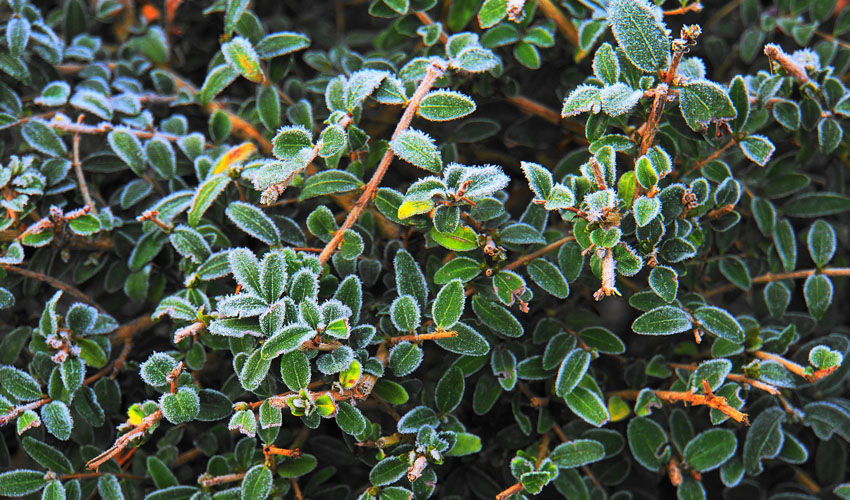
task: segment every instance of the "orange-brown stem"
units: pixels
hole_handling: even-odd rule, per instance
[[[543,15],[554,21],[559,31],[570,44],[574,46],[578,46],[578,31],[570,19],[566,17],[556,5],[550,0],[539,0],[537,5]]]
[[[57,289],[64,291],[73,297],[90,305],[99,310],[102,314],[106,310],[96,302],[93,298],[71,285],[53,277],[40,272],[34,271],[9,264],[0,264],[0,266],[5,271],[21,275],[28,278],[44,282]]]
[[[504,267],[505,270],[513,270],[527,263],[552,251],[575,239],[573,236],[569,236],[560,239],[543,247],[540,249],[529,254],[523,256],[519,258],[514,262]]]
[[[439,331],[430,333],[407,335],[387,338],[387,342],[391,344],[399,343],[404,341],[417,342],[427,340],[434,340],[444,338],[456,337],[459,334],[455,331]]]
[[[814,274],[822,274],[828,276],[850,276],[850,268],[832,268],[828,269],[813,269],[797,271],[785,273],[769,273],[753,278],[752,283],[758,284],[789,279],[798,279],[807,278]],[[728,284],[703,293],[704,298],[708,298],[737,288],[734,284]]]
[[[504,490],[496,495],[496,500],[505,500],[514,494],[520,492],[524,489],[522,484],[518,482]]]
[[[320,262],[324,265],[339,246],[346,230],[351,228],[357,220],[376,192],[394,156],[393,150],[388,148],[371,179],[354,205],[339,230],[336,231],[333,237],[327,244],[319,256]],[[435,63],[430,65],[424,77],[411,98],[391,138],[396,138],[408,128],[418,108],[421,101],[436,81],[446,69],[444,64]]]

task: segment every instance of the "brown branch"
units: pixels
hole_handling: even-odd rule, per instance
[[[515,493],[519,493],[523,491],[523,485],[519,482],[518,482],[504,490],[496,495],[496,500],[505,500]]]
[[[78,186],[86,206],[90,206],[94,211],[95,205],[89,193],[82,168],[80,157],[80,133],[75,133],[73,137],[72,148],[72,163],[78,182]],[[80,114],[77,121],[77,124],[81,124],[85,114]]]
[[[151,316],[146,314],[138,317],[130,322],[120,326],[111,336],[110,340],[113,346],[131,342],[133,336],[138,333],[147,329],[154,325],[155,323]]]
[[[42,398],[42,399],[13,408],[10,412],[0,416],[0,426],[6,425],[21,414],[29,410],[34,410],[50,402],[52,398],[46,397]]]
[[[78,300],[88,303],[103,313],[107,311],[101,306],[91,297],[75,287],[58,279],[41,272],[34,271],[9,264],[0,264],[0,266],[5,271],[21,275],[25,277],[46,283],[55,288],[67,293]]]
[[[555,125],[562,125],[571,132],[578,134],[577,141],[586,142],[584,138],[585,130],[585,126],[576,120],[562,117],[557,111],[526,97],[517,95],[518,96],[506,96],[505,100],[515,106],[522,111],[526,113],[535,115],[548,122]]]
[[[805,68],[798,64],[792,57],[787,54],[777,44],[766,44],[764,47],[764,54],[773,62],[777,64],[784,69],[801,85],[809,82],[810,80]]]
[[[813,373],[809,373],[804,367],[779,355],[758,350],[752,354],[759,359],[773,361],[777,362],[796,375],[805,379],[810,382],[814,382],[831,374],[837,367],[830,369],[819,370]]]
[[[344,232],[352,227],[376,192],[394,156],[393,150],[388,148],[381,161],[369,182],[365,187],[363,192],[353,206],[340,229],[335,232],[333,237],[327,244],[319,256],[321,264],[325,264],[341,243]],[[417,110],[422,99],[431,88],[437,79],[444,73],[445,63],[432,63],[427,70],[426,74],[408,103],[406,108],[391,138],[396,138],[408,128]]]
[[[716,409],[736,421],[740,423],[742,422],[749,425],[747,414],[741,412],[730,406],[725,397],[713,395],[710,389],[707,385],[707,381],[703,380],[703,386],[705,394],[699,394],[695,392],[695,388],[690,391],[675,391],[653,390],[654,394],[661,399],[671,403],[680,401],[686,404],[690,404],[696,406],[706,406]],[[624,390],[606,393],[607,397],[616,396],[625,399],[636,400],[641,391],[639,390]]]
[[[733,374],[728,374],[726,378],[731,381],[746,384],[758,389],[762,390],[772,395],[779,395],[780,393],[776,387],[763,382],[751,379],[743,375]],[[668,363],[668,366],[675,369],[682,369],[691,371],[695,371],[699,367],[695,364]]]
[[[573,236],[568,236],[551,243],[536,251],[518,258],[516,261],[504,267],[504,270],[513,270],[525,264],[554,250],[575,239]]]
[[[444,338],[456,337],[459,334],[455,331],[437,331],[437,332],[422,334],[405,335],[403,336],[391,337],[386,340],[389,344],[399,343],[404,341],[417,342],[427,340],[434,340]]]
[[[111,475],[117,477],[115,478],[143,481],[147,480],[149,478],[123,473],[99,472],[92,472],[88,473],[77,473],[58,476],[60,480],[65,481],[77,479],[85,479],[98,478],[105,475]]]
[[[814,269],[774,274],[770,272],[752,279],[752,284],[758,284],[788,279],[796,279],[807,278],[814,274],[822,274],[828,276],[850,276],[850,268],[833,268],[829,269],[824,269],[820,270]],[[703,293],[703,297],[707,298],[738,288],[732,284],[728,284]]]
[[[88,462],[85,467],[90,470],[96,470],[104,463],[119,453],[134,440],[143,436],[152,427],[160,421],[163,415],[161,409],[143,419],[141,423],[127,433],[119,437],[115,442],[112,447],[102,453]]]
[[[700,12],[704,9],[700,2],[696,2],[686,6],[670,10],[664,11],[664,16],[682,15],[691,12]]]
[[[212,476],[206,473],[201,475],[198,479],[198,484],[205,488],[209,488],[221,484],[232,482],[241,481],[247,473],[243,472],[241,473],[235,473],[218,476]]]

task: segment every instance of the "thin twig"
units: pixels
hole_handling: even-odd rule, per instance
[[[28,278],[44,282],[55,288],[67,293],[78,300],[85,302],[94,307],[101,313],[105,313],[107,311],[101,306],[90,296],[73,286],[58,279],[41,272],[34,271],[9,264],[0,264],[3,270],[24,276]]]
[[[850,276],[850,268],[833,268],[820,270],[814,269],[775,274],[771,273],[765,274],[752,279],[752,284],[758,284],[789,279],[796,279],[807,278],[814,274],[822,274],[828,276]],[[704,298],[707,298],[733,290],[738,287],[733,284],[728,284],[708,291],[702,294]]]
[[[381,161],[369,182],[365,187],[363,192],[353,206],[340,229],[336,231],[333,237],[327,244],[319,257],[321,264],[325,264],[341,243],[344,232],[352,227],[376,192],[394,156],[393,150],[388,148]],[[445,70],[445,63],[431,63],[422,81],[411,98],[392,136],[394,140],[408,128],[417,110],[422,99]]]
[[[556,249],[571,241],[576,239],[572,236],[568,236],[551,243],[536,251],[518,258],[516,261],[504,267],[504,270],[512,270],[521,266],[526,263],[531,261],[548,253],[551,251]]]
[[[73,137],[72,159],[72,163],[78,182],[79,188],[85,204],[95,210],[95,206],[88,189],[82,169],[80,158],[80,133],[75,133]],[[81,124],[85,114],[80,114],[77,121],[77,124]]]

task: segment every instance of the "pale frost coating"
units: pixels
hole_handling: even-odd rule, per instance
[[[104,120],[108,120],[112,118],[112,109],[108,100],[105,96],[98,92],[82,89],[76,91],[69,102],[73,107],[93,114]]]
[[[442,159],[434,141],[428,134],[414,129],[407,129],[390,142],[390,147],[398,157],[418,167],[434,172],[439,172],[442,167]]]
[[[643,227],[658,215],[660,211],[661,205],[657,197],[649,198],[642,196],[634,203],[634,213],[635,221],[638,227]]]
[[[600,97],[600,88],[589,85],[581,85],[573,90],[565,100],[560,114],[564,117],[572,117],[584,112],[590,111],[597,114],[602,108]]]
[[[765,137],[760,135],[754,134],[750,135],[740,143],[741,151],[751,160],[763,167],[770,159],[775,149],[775,147],[771,141]]]
[[[611,45],[607,43],[603,43],[597,50],[592,63],[594,74],[607,85],[612,85],[618,81],[620,74],[620,70],[619,61]]]
[[[349,77],[345,87],[345,96],[344,98],[347,109],[350,111],[358,106],[370,95],[378,88],[381,83],[389,74],[389,72],[370,69],[357,71]]]
[[[417,111],[419,115],[431,121],[447,121],[463,117],[475,111],[476,109],[476,104],[470,97],[457,91],[445,90],[436,90],[429,93],[423,98]]]
[[[668,33],[663,23],[663,15],[659,9],[645,0],[612,0],[608,6],[608,20],[615,38],[624,51],[629,60],[638,68],[647,72],[653,72],[666,68],[670,62],[670,41]]]
[[[719,118],[734,118],[737,114],[735,109],[725,89],[713,82],[706,80],[698,80],[687,85],[680,91],[680,109],[683,117],[692,130],[697,131],[704,127],[712,120]]]

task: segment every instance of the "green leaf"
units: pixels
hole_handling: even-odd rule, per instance
[[[238,374],[240,383],[245,390],[253,391],[262,383],[266,376],[270,367],[271,359],[264,356],[261,349],[256,349],[250,353]]]
[[[627,57],[637,68],[650,73],[666,68],[670,61],[670,40],[664,25],[655,19],[651,5],[643,0],[614,0],[608,4],[608,20],[615,38]]]
[[[465,387],[465,383],[463,373],[458,367],[454,366],[447,370],[437,383],[434,395],[436,407],[443,415],[452,412],[461,402]]]
[[[605,457],[605,448],[600,442],[589,439],[579,439],[565,442],[557,446],[550,452],[549,457],[557,467],[564,469],[571,469],[583,466],[601,460]]]
[[[820,217],[839,213],[850,210],[850,198],[842,194],[822,191],[807,193],[797,196],[783,206],[783,211],[787,216],[800,217]]]
[[[282,355],[281,360],[281,376],[284,382],[291,391],[299,391],[304,388],[310,383],[311,377],[310,363],[303,352],[296,350]]]
[[[738,256],[730,256],[722,259],[719,264],[719,268],[722,274],[734,285],[743,290],[747,290],[751,287],[752,281],[747,265]]]
[[[580,331],[579,335],[587,346],[602,353],[609,354],[622,354],[626,350],[625,345],[620,338],[608,329],[601,327],[589,327]]]
[[[251,204],[239,201],[233,201],[228,206],[225,211],[227,218],[243,231],[252,236],[269,245],[275,246],[280,245],[280,233],[277,227],[271,219],[259,208]]]
[[[833,286],[831,280],[826,275],[817,274],[808,276],[804,286],[804,296],[809,313],[818,321],[823,318],[826,311],[832,303],[833,295]]]
[[[828,155],[832,153],[838,146],[840,144],[843,137],[843,130],[837,121],[831,118],[823,118],[818,125],[818,142],[820,150],[823,154]]]
[[[453,232],[447,233],[438,232],[433,226],[429,234],[433,240],[443,247],[453,251],[460,252],[470,251],[478,248],[478,236],[474,230],[467,226],[459,225]]]
[[[371,483],[376,486],[383,486],[391,484],[397,481],[407,473],[408,467],[407,463],[399,457],[391,456],[382,460],[375,465],[370,472],[369,477]]]
[[[409,295],[404,295],[395,299],[391,305],[390,310],[390,318],[395,328],[402,332],[412,332],[421,325],[421,316],[418,304],[413,296]]]
[[[705,306],[697,309],[693,312],[693,316],[698,322],[698,326],[710,333],[733,343],[740,344],[744,342],[744,331],[739,322],[726,311],[720,308],[711,306]]]
[[[282,354],[294,351],[304,342],[311,339],[315,334],[315,330],[305,325],[293,324],[283,328],[281,331],[275,334],[263,344],[261,351],[262,355],[265,359],[272,359]]]
[[[732,129],[737,132],[743,128],[747,121],[750,110],[750,98],[744,78],[740,75],[736,75],[730,84],[728,93],[731,100],[736,111],[736,117],[729,122]]]
[[[362,104],[362,102],[378,88],[383,80],[388,76],[388,72],[371,69],[365,69],[353,73],[349,78],[345,88],[345,94],[344,99],[346,110],[350,112]]]
[[[649,198],[645,196],[640,196],[635,202],[633,206],[633,212],[636,223],[638,227],[643,227],[650,223],[661,212],[661,204],[658,197]]]
[[[709,383],[709,386],[712,391],[716,390],[721,386],[732,369],[732,365],[730,361],[726,359],[715,359],[701,362],[692,375],[690,385],[700,390],[704,389],[702,384],[703,380]]]
[[[341,193],[357,189],[363,186],[363,182],[351,173],[346,171],[336,170],[328,170],[310,176],[305,183],[299,196],[299,201],[329,194]]]
[[[50,445],[29,436],[23,436],[21,443],[27,454],[40,465],[55,472],[65,474],[71,474],[73,471],[73,467],[70,461],[62,452]]]
[[[390,352],[388,361],[388,365],[395,375],[400,376],[404,376],[409,374],[419,367],[423,358],[423,354],[422,350],[418,345],[404,341],[395,345]]]
[[[309,131],[301,126],[288,126],[280,129],[272,140],[272,152],[275,157],[281,160],[289,160],[296,159],[303,150],[313,150],[312,136]]]
[[[42,496],[42,500],[66,500],[66,492],[62,485],[61,481],[53,480],[48,483],[43,491]]]
[[[591,354],[582,349],[575,349],[564,358],[560,365],[557,376],[555,380],[555,392],[560,397],[564,397],[576,388],[588,370],[591,359]]]
[[[772,435],[781,429],[781,424],[785,418],[785,413],[781,408],[774,406],[762,411],[748,429],[742,451],[743,463],[745,469],[749,475],[756,476],[762,472],[762,460],[769,451],[769,445]]]
[[[796,236],[793,227],[787,219],[783,219],[775,225],[773,233],[773,240],[776,249],[784,268],[788,272],[793,271],[796,265],[797,255],[797,247]]]
[[[758,135],[750,135],[739,142],[739,147],[746,157],[760,166],[765,166],[770,159],[775,149],[773,143],[766,137]]]
[[[36,150],[47,155],[60,157],[67,155],[67,149],[65,144],[59,137],[55,131],[42,120],[33,119],[26,122],[21,128],[21,133],[25,141]]]
[[[547,200],[553,188],[553,181],[551,173],[539,164],[528,162],[521,162],[521,168],[529,183],[531,189],[539,200]]]
[[[463,312],[465,301],[465,296],[463,284],[460,280],[456,279],[443,286],[437,295],[432,307],[432,313],[435,323],[438,328],[448,330],[459,320]]]
[[[347,143],[347,135],[344,129],[338,125],[329,125],[324,129],[320,135],[318,155],[323,158],[329,158],[343,151]]]
[[[600,397],[594,392],[580,385],[564,396],[565,401],[570,409],[572,411],[583,420],[596,427],[600,427],[610,420],[610,416],[604,403]]]
[[[560,299],[565,299],[569,294],[569,286],[566,279],[558,268],[553,264],[542,258],[536,258],[528,265],[527,270],[530,278],[539,286],[548,293]]]
[[[395,382],[381,378],[376,382],[373,390],[377,395],[391,404],[396,405],[401,405],[407,402],[409,398],[407,391],[399,384]]]
[[[481,356],[488,353],[490,349],[489,344],[485,338],[472,328],[462,323],[458,322],[451,326],[458,336],[445,338],[436,339],[435,343],[444,349],[451,352],[471,356]]]
[[[564,100],[561,112],[561,117],[571,117],[586,112],[590,111],[597,114],[601,109],[602,104],[601,99],[601,88],[583,84],[574,89]]]
[[[669,447],[665,446],[668,441],[667,435],[662,427],[654,421],[645,417],[635,417],[628,423],[627,434],[629,447],[635,460],[641,465],[652,472],[656,472],[666,465],[667,459],[670,453]]]
[[[596,51],[594,55],[592,67],[596,77],[603,81],[605,85],[613,85],[619,80],[620,72],[620,65],[616,53],[610,44],[606,42],[601,45]]]
[[[267,59],[278,57],[301,50],[309,46],[311,42],[310,38],[304,34],[292,32],[276,32],[266,36],[257,43],[255,49],[260,58]]]
[[[61,401],[53,401],[43,406],[40,413],[41,419],[45,426],[48,432],[58,439],[64,441],[69,440],[73,426],[73,420],[69,409],[65,403]]]
[[[0,474],[0,490],[6,495],[20,497],[41,490],[46,484],[45,473],[26,469],[19,469],[6,472]]]
[[[790,302],[791,297],[791,293],[786,286],[778,282],[769,282],[763,292],[765,303],[771,316],[778,319],[784,315]]]
[[[670,303],[676,298],[678,289],[678,273],[672,268],[664,266],[656,266],[651,271],[649,277],[649,284],[652,290],[665,302]]]
[[[241,488],[241,500],[265,500],[271,491],[273,478],[271,470],[262,464],[259,464],[249,469],[242,481]]]
[[[832,258],[836,249],[836,237],[835,232],[830,224],[822,220],[817,220],[811,227],[807,236],[807,245],[812,259],[818,268],[824,267]]]
[[[681,309],[671,306],[660,306],[638,317],[632,324],[632,330],[636,333],[644,335],[670,335],[683,332],[689,330],[693,327],[689,315]]]
[[[104,500],[124,500],[124,494],[116,477],[111,474],[106,474],[99,477],[97,481],[97,489],[101,499]]]
[[[259,89],[257,97],[257,110],[260,120],[266,128],[271,131],[275,131],[281,126],[281,111],[280,98],[274,86],[266,85]]]
[[[417,406],[409,411],[397,422],[398,432],[404,434],[412,434],[417,433],[422,427],[437,427],[439,423],[439,419],[436,413],[430,408],[423,406]]]
[[[736,111],[725,89],[713,82],[706,80],[701,80],[694,82],[690,82],[680,90],[680,108],[682,115],[690,128],[695,131],[699,131],[707,126],[710,121],[721,118],[732,118],[736,117]]]
[[[191,202],[191,207],[188,213],[188,219],[189,225],[193,227],[197,226],[204,214],[210,207],[218,196],[223,192],[230,182],[230,177],[226,174],[219,174],[206,179],[198,188]]]
[[[155,456],[148,456],[146,460],[146,467],[148,472],[156,485],[157,489],[162,489],[178,485],[178,481],[172,472],[162,460]]]
[[[160,407],[165,418],[170,422],[174,424],[179,424],[191,421],[198,415],[200,408],[198,395],[192,390],[182,386],[176,393],[170,393],[164,394],[160,400]]]
[[[222,64],[213,68],[208,72],[198,95],[198,99],[203,106],[207,106],[213,99],[234,81],[240,74],[238,70],[229,64]]]
[[[70,85],[66,82],[60,80],[48,83],[44,88],[42,88],[40,96],[34,99],[36,105],[48,107],[60,106],[66,103],[70,95],[71,89]]]
[[[41,388],[35,379],[30,374],[11,366],[0,366],[0,385],[3,389],[16,398],[23,401],[33,401],[42,398],[42,393]]]
[[[476,294],[472,300],[472,310],[481,322],[492,329],[496,332],[509,337],[521,337],[524,331],[522,326],[518,320],[506,309],[497,303]]]
[[[478,21],[481,29],[486,29],[493,26],[506,17],[507,13],[507,0],[485,0],[478,13]]]
[[[470,281],[482,272],[479,262],[473,259],[465,257],[455,257],[436,271],[433,277],[435,284],[444,285],[455,279],[459,280],[463,283]]]
[[[428,93],[422,100],[417,110],[418,115],[430,121],[448,121],[463,117],[475,111],[476,107],[475,102],[469,97],[459,92],[447,90],[436,90]]]
[[[255,83],[264,82],[265,76],[260,63],[259,57],[249,40],[239,36],[237,36],[222,45],[221,50],[227,63],[241,74],[245,78]]]
[[[345,401],[339,403],[338,410],[336,416],[336,421],[340,428],[344,432],[350,435],[358,435],[365,431],[367,425],[367,421],[360,411],[360,410]]]
[[[107,137],[110,147],[121,160],[130,167],[133,172],[140,176],[144,175],[146,168],[147,159],[141,143],[134,133],[128,129],[122,128],[117,128],[109,133]]]
[[[420,168],[437,173],[441,172],[443,164],[440,153],[431,137],[424,133],[413,129],[406,129],[390,142],[390,147],[395,154],[400,158]]]
[[[735,454],[737,447],[737,440],[734,433],[727,429],[710,429],[698,435],[689,441],[683,452],[684,462],[692,469],[702,472],[709,471],[719,467]]]

